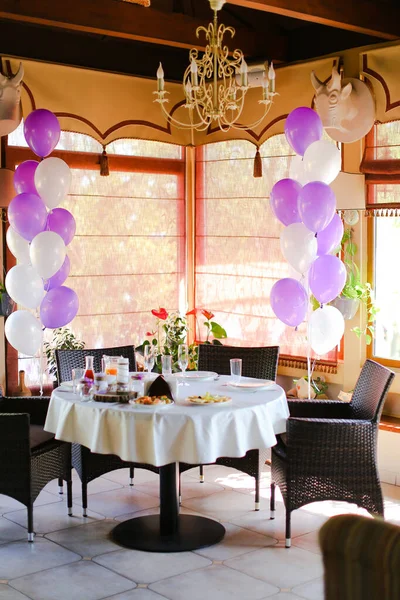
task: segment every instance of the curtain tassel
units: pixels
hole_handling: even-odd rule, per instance
[[[258,146],[257,148],[254,160],[254,170],[253,174],[254,178],[260,178],[263,176],[262,169],[262,161],[261,157]]]
[[[105,147],[104,147],[103,151],[100,157],[100,175],[103,176],[109,176],[109,169],[108,156]]]

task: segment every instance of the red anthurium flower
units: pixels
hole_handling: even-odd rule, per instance
[[[196,315],[198,309],[197,308],[193,308],[193,309],[187,312],[186,315],[187,316],[192,315]]]
[[[165,308],[161,308],[160,306],[159,310],[154,309],[150,311],[153,315],[161,320],[166,320],[168,316],[168,313]]]
[[[201,311],[204,317],[209,321],[215,316],[213,313],[205,309],[204,309]]]
[[[146,332],[146,336],[150,336],[148,337],[156,335],[157,332],[155,331],[153,332]]]

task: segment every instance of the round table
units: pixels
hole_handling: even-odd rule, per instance
[[[115,454],[125,461],[149,464],[159,467],[160,477],[160,515],[137,517],[121,523],[113,531],[113,539],[127,547],[150,551],[171,552],[191,550],[214,544],[221,540],[225,532],[221,524],[208,518],[186,515],[179,515],[177,463],[182,462],[196,465],[214,463],[218,457],[242,457],[248,450],[268,448],[276,444],[276,435],[286,431],[286,420],[289,415],[285,392],[278,385],[274,384],[262,391],[252,392],[232,390],[226,385],[230,378],[221,375],[218,380],[189,382],[186,386],[179,386],[175,404],[158,407],[139,407],[123,404],[84,402],[68,388],[62,386],[53,391],[44,428],[54,434],[57,439],[86,446],[93,452],[103,454]],[[193,406],[186,401],[186,396],[201,395],[207,392],[231,396],[232,403]]]

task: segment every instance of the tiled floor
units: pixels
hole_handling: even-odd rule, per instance
[[[205,467],[205,484],[198,483],[197,468],[183,475],[183,512],[201,514],[220,520],[226,528],[226,537],[220,544],[193,552],[170,554],[152,554],[120,548],[109,539],[109,533],[116,523],[134,515],[153,514],[158,507],[158,475],[138,469],[135,475],[135,487],[129,487],[127,470],[115,471],[89,484],[89,518],[81,517],[79,479],[74,477],[74,516],[68,518],[64,500],[58,496],[56,481],[50,483],[38,498],[34,513],[36,536],[34,544],[26,542],[26,510],[16,501],[0,495],[0,600],[185,600],[302,600],[323,600],[322,565],[317,538],[317,530],[329,516],[343,512],[357,512],[356,506],[334,502],[316,503],[295,512],[292,518],[292,549],[284,549],[284,512],[282,502],[278,496],[277,518],[270,522],[268,509],[269,487],[269,470],[263,474],[261,511],[254,512],[253,480],[239,472],[216,466]],[[400,524],[400,488],[384,484],[387,518]]]

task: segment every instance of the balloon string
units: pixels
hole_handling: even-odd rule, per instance
[[[43,395],[43,385],[44,371],[43,367],[44,347],[44,334],[42,331],[42,337],[40,349],[39,365],[40,375],[39,373],[40,383],[40,393],[39,391],[41,398]]]
[[[307,326],[307,376],[308,382],[308,399],[312,398],[311,397],[311,374],[312,376],[311,367],[311,340],[310,333],[311,335],[310,326],[310,319],[312,308],[310,299],[308,303]],[[310,296],[310,289],[309,280],[307,277],[307,293],[308,299]]]

